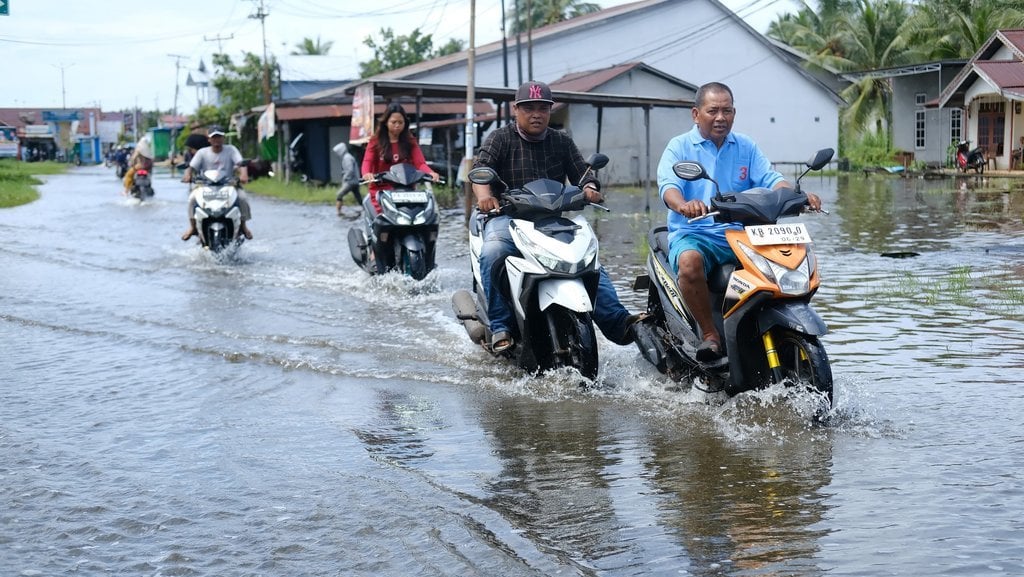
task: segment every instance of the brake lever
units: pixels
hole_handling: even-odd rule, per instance
[[[713,217],[718,215],[721,213],[718,211],[713,211],[701,216],[692,218],[687,220],[687,223],[693,223],[697,221],[702,220],[706,218]]]
[[[604,205],[596,203],[588,203],[590,207],[591,206],[603,210],[606,212],[611,212],[611,209],[604,206]]]

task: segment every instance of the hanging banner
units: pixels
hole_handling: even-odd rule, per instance
[[[354,94],[349,142],[353,144],[362,144],[368,141],[373,133],[374,94],[372,84],[368,83],[357,87]]]
[[[257,129],[258,141],[261,142],[274,136],[276,131],[275,116],[275,107],[274,103],[270,103],[258,119]]]

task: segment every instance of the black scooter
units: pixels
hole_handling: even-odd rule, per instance
[[[393,188],[378,191],[377,198],[383,212],[377,215],[369,194],[363,200],[362,224],[353,226],[348,232],[348,244],[353,261],[370,274],[383,274],[391,270],[397,270],[417,280],[422,280],[435,266],[435,249],[439,225],[439,218],[434,195],[429,186],[419,186],[431,179],[430,175],[417,169],[411,164],[394,164],[387,172],[372,175],[372,183],[388,184]]]

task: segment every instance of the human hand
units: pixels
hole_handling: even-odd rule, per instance
[[[686,217],[691,219],[705,216],[708,212],[708,207],[704,202],[698,199],[685,202],[676,207],[674,211]]]
[[[588,183],[583,189],[584,194],[587,201],[594,204],[599,204],[603,202],[604,198],[600,191],[592,183]]]
[[[440,182],[441,178],[440,174],[436,173],[437,172],[432,172],[431,174],[431,178],[433,182]]]
[[[488,195],[477,199],[477,205],[479,212],[486,213],[498,210],[500,206],[498,199]]]
[[[814,193],[806,192],[807,199],[808,211],[821,212],[821,199]]]

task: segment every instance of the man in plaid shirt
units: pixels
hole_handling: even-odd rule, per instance
[[[595,203],[603,202],[599,181],[591,173],[580,183],[587,166],[574,141],[566,133],[548,128],[553,102],[550,87],[541,82],[529,81],[518,88],[514,105],[515,122],[495,130],[484,140],[474,163],[474,167],[486,166],[492,168],[510,189],[519,188],[531,181],[542,178],[580,184],[588,201]],[[519,254],[510,235],[508,215],[488,219],[483,232],[484,244],[480,259],[481,279],[487,300],[493,350],[500,353],[514,344],[511,332],[512,312],[499,291],[492,288],[492,271],[496,263],[503,263],[507,256]],[[642,315],[630,315],[621,302],[603,266],[600,270],[593,318],[598,327],[609,340],[621,345],[633,343],[632,326]],[[489,185],[473,184],[478,211],[487,212],[500,208],[498,198],[493,196]]]

